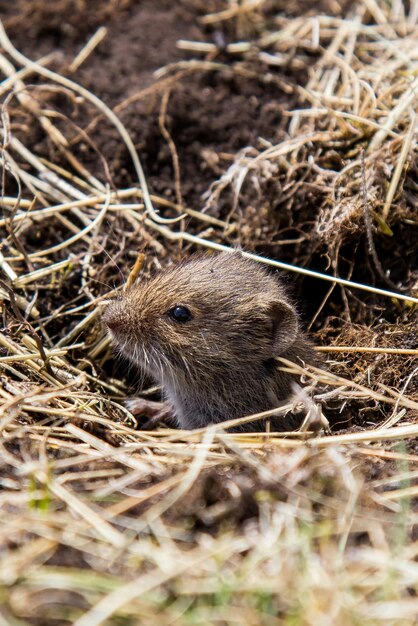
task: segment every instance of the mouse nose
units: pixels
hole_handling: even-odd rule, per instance
[[[104,321],[110,330],[117,330],[120,325],[120,324],[119,320],[115,317],[107,316]]]
[[[117,330],[121,325],[121,318],[118,309],[111,303],[109,303],[104,311],[102,315],[103,320],[110,330]]]

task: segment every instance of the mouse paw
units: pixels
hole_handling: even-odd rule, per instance
[[[316,434],[322,433],[329,434],[331,432],[329,423],[322,411],[321,405],[317,402],[307,393],[306,389],[302,388],[298,384],[294,384],[293,389],[295,397],[295,400],[303,405],[305,416],[299,429],[301,432],[312,431]]]
[[[147,417],[152,417],[156,415],[163,407],[165,403],[153,401],[139,397],[137,398],[131,398],[124,401],[124,406],[135,416],[139,415],[143,415]]]
[[[176,425],[176,422],[172,406],[166,402],[157,402],[138,397],[129,399],[124,402],[125,407],[135,416],[141,416],[147,418],[145,422],[140,423],[141,429],[151,429],[162,423],[172,427]]]
[[[320,405],[313,402],[311,406],[306,413],[305,417],[301,426],[300,431],[304,432],[310,430],[317,434],[323,431],[326,435],[331,433],[330,425],[328,420],[323,413]]]

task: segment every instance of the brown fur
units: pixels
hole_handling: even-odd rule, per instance
[[[192,257],[148,280],[134,285],[119,299],[112,301],[104,312],[104,320],[109,326],[118,350],[162,385],[165,397],[172,405],[179,424],[182,428],[196,428],[278,407],[290,395],[292,378],[279,370],[274,357],[281,356],[300,363],[316,361],[312,345],[299,328],[298,316],[281,283],[258,263],[245,259],[240,252]],[[167,312],[177,305],[187,306],[194,318],[184,323],[172,321]],[[272,423],[274,429],[279,430],[289,427],[289,422],[278,416]],[[244,426],[245,430],[259,430],[264,424],[257,422]]]

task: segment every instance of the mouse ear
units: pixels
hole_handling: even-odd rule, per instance
[[[296,312],[292,306],[285,302],[275,302],[271,307],[271,313],[273,324],[273,344],[274,356],[279,356],[286,352],[295,341],[297,337],[299,329],[298,318]]]

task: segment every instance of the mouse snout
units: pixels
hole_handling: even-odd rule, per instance
[[[114,304],[116,303],[109,303],[106,307],[102,314],[102,318],[105,323],[109,329],[114,331],[120,329],[123,323],[123,320],[119,310],[119,307]]]

